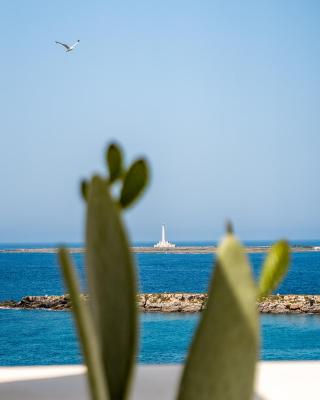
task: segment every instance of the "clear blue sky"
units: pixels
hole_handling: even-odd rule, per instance
[[[127,151],[127,161],[142,154],[149,158],[152,169],[152,183],[144,198],[126,217],[133,241],[159,239],[161,222],[166,222],[171,240],[212,240],[220,237],[226,217],[233,221],[237,232],[243,239],[320,238],[319,124],[320,120],[320,2],[316,1],[130,1],[30,1],[2,1],[0,30],[1,60],[0,88],[1,130],[0,163],[1,173],[0,242],[34,242],[81,241],[84,208],[78,192],[78,181],[96,171],[103,171],[103,150],[107,142],[115,138]],[[82,40],[75,52],[65,53],[54,41],[72,42]]]

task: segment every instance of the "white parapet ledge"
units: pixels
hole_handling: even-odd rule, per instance
[[[71,365],[69,366],[46,366],[24,367],[0,367],[0,399],[16,400],[58,400],[62,399],[75,400],[89,400],[85,376],[85,367],[81,365]],[[276,362],[258,362],[256,385],[256,400],[283,400],[320,399],[320,387],[318,383],[320,372],[320,361],[301,361],[291,362],[280,361]],[[181,365],[139,365],[136,371],[136,378],[134,382],[131,400],[174,400],[182,368]]]

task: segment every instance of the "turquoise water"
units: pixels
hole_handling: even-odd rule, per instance
[[[70,312],[15,310],[0,310],[0,365],[68,364],[81,362]],[[138,254],[137,257],[139,285],[142,292],[206,292],[211,274],[214,257],[209,254],[196,255],[170,254]],[[285,360],[320,359],[320,315],[264,315],[261,319],[262,342],[261,359]],[[56,256],[52,254],[12,254],[0,253],[0,300],[9,299],[19,299],[23,296],[30,295],[61,294],[65,291],[62,282]],[[141,320],[141,347],[138,358],[140,363],[173,363],[183,361],[198,319],[197,315],[169,314],[144,314]],[[320,252],[293,254],[289,273],[277,292],[286,293],[319,294],[320,285]],[[85,291],[85,272],[83,255],[74,255],[83,288]],[[253,274],[258,277],[264,254],[251,254],[250,259],[253,266]]]
[[[210,254],[136,254],[138,269],[140,292],[206,292],[212,271],[214,256]],[[17,300],[26,295],[57,295],[65,292],[55,254],[33,253],[0,253],[0,272],[1,276],[0,295],[0,300],[12,299]],[[319,293],[320,285],[320,252],[293,253],[290,270],[284,281],[276,291],[280,293],[313,294]],[[82,289],[85,290],[85,279],[84,256],[77,253],[74,257],[82,284]],[[251,254],[250,259],[252,263],[254,275],[258,277],[265,254]]]
[[[38,310],[0,310],[0,324],[1,328],[0,343],[0,365],[29,365],[52,364],[76,364],[82,362],[75,334],[71,313],[67,312],[42,311]],[[263,315],[261,319],[262,341],[261,358],[265,360],[320,360],[320,316],[310,315]],[[183,362],[199,317],[191,314],[143,314],[141,320],[141,345],[138,357],[138,363],[176,363]]]

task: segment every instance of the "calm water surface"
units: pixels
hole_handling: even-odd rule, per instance
[[[0,365],[76,364],[82,362],[77,342],[71,312],[62,312],[31,310],[0,310]],[[265,360],[320,360],[320,317],[311,315],[263,315],[261,319],[262,337],[262,343],[261,358]],[[198,321],[198,316],[190,314],[149,314],[142,315],[140,332],[141,344],[137,362],[154,364],[169,363],[178,363],[184,361],[193,333]]]
[[[192,254],[137,254],[138,276],[141,292],[206,292],[208,285],[215,256],[208,254],[196,255]],[[65,292],[55,254],[0,253],[0,272],[1,276],[0,295],[0,300],[13,299],[17,300],[26,295],[57,295]],[[320,252],[307,253],[292,253],[292,263],[288,274],[281,286],[277,289],[277,293],[316,294],[320,292]],[[85,279],[84,256],[77,253],[74,258],[82,284],[82,289],[85,290]],[[254,276],[258,276],[265,256],[264,254],[250,254]]]
[[[81,362],[70,312],[15,310],[0,310],[0,365],[68,364]],[[214,258],[211,254],[195,255],[171,254],[138,254],[137,258],[139,283],[141,292],[206,292],[211,274]],[[320,359],[320,316],[304,315],[264,315],[261,319],[262,343],[261,358],[278,360],[283,359]],[[27,295],[61,294],[65,292],[55,254],[10,254],[0,253],[0,300],[9,299],[17,300]],[[142,363],[174,363],[183,361],[198,320],[197,315],[167,314],[144,314],[141,319],[141,345],[138,361]],[[318,294],[320,287],[320,253],[294,253],[289,273],[277,292],[284,293]],[[85,290],[85,272],[83,255],[74,255],[83,290]],[[254,277],[258,276],[264,258],[264,254],[251,254],[251,259]]]

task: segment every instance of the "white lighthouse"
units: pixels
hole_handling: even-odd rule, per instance
[[[161,241],[154,245],[155,248],[174,248],[175,246],[176,245],[171,243],[167,241],[166,242],[165,226],[166,225],[162,224],[161,235]]]

